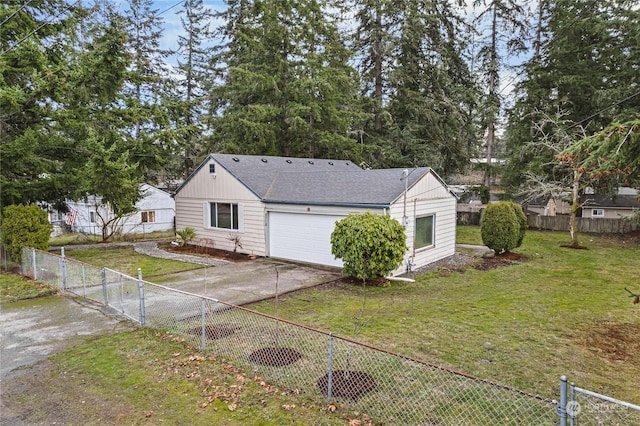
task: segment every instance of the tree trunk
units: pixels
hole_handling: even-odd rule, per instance
[[[580,208],[579,195],[579,182],[581,174],[578,171],[574,170],[573,173],[572,201],[570,217],[569,230],[571,238],[571,247],[579,247],[577,226],[577,222],[576,218],[578,209]]]

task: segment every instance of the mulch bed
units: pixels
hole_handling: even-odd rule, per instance
[[[340,370],[334,370],[332,377],[332,384],[331,395],[334,397],[340,397],[356,401],[368,392],[376,391],[378,389],[376,381],[368,374],[360,371]],[[317,386],[324,395],[328,397],[328,373],[317,380]]]
[[[494,269],[499,267],[508,266],[526,261],[529,259],[528,257],[518,253],[510,252],[504,252],[506,253],[499,254],[492,257],[482,258],[481,261],[473,265],[473,268],[479,270],[489,270]]]
[[[205,335],[208,340],[215,340],[230,336],[235,333],[236,327],[227,326],[223,325],[205,325]],[[202,327],[195,327],[187,330],[187,334],[197,336],[201,336],[202,332]]]
[[[252,260],[256,257],[236,252],[232,252],[212,247],[204,247],[192,245],[188,245],[181,247],[170,244],[171,243],[159,245],[161,249],[171,252],[182,254],[211,257],[218,259],[221,259],[234,262],[239,262]]]
[[[302,358],[302,355],[294,349],[281,347],[268,347],[256,350],[249,355],[249,361],[254,364],[268,366],[280,367],[292,364]]]

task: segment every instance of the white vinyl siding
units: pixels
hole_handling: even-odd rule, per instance
[[[234,243],[231,239],[231,235],[237,235],[242,245],[237,252],[259,256],[266,256],[265,237],[265,208],[258,198],[219,165],[215,165],[215,175],[210,174],[209,164],[215,164],[211,162],[200,169],[198,173],[175,195],[176,209],[176,229],[181,230],[187,227],[194,229],[196,234],[196,244],[199,239],[206,239],[213,242],[215,248],[234,251]],[[238,204],[238,229],[212,228],[210,220],[210,203],[217,203]]]

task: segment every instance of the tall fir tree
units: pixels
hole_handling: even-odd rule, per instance
[[[230,3],[225,15],[229,18],[225,27],[220,29],[224,42],[224,47],[218,56],[218,63],[226,64],[227,68],[221,75],[223,81],[211,93],[216,101],[212,127],[214,131],[213,143],[224,150],[233,152],[293,156],[324,156],[352,158],[358,154],[355,141],[348,136],[352,123],[360,117],[356,105],[358,80],[354,69],[348,65],[349,53],[334,24],[316,0],[298,1],[283,0],[275,2],[262,1]]]
[[[473,80],[468,67],[461,54],[464,44],[463,23],[455,14],[449,1],[433,0],[420,5],[413,2],[405,2],[400,12],[401,22],[397,49],[394,53],[395,65],[390,74],[389,85],[390,89],[388,111],[393,120],[389,137],[399,154],[399,166],[428,164],[445,175],[461,170],[469,159],[468,141],[473,138],[474,131],[470,115],[475,97]]]
[[[78,184],[74,176],[83,163],[77,154],[75,144],[61,136],[57,129],[60,106],[71,88],[67,79],[70,52],[69,48],[74,39],[77,19],[82,17],[82,10],[63,1],[53,0],[34,0],[29,2],[11,1],[0,9],[0,124],[0,210],[9,204],[47,202],[62,206],[65,198]]]
[[[188,176],[205,155],[205,141],[206,123],[203,117],[209,109],[207,105],[208,99],[207,88],[211,87],[214,76],[210,68],[210,54],[208,45],[212,33],[210,28],[213,15],[211,9],[205,6],[202,0],[186,0],[180,13],[183,35],[178,36],[178,49],[176,53],[178,64],[175,70],[176,75],[168,85],[163,101],[168,110],[169,130],[163,135],[172,158],[166,168],[169,179],[183,179]]]
[[[623,0],[593,1],[562,0],[554,2],[545,1],[540,13],[539,51],[526,66],[526,77],[518,86],[518,100],[510,112],[509,123],[506,136],[509,160],[504,183],[514,190],[522,183],[522,172],[527,171],[552,177],[556,170],[553,151],[540,152],[536,147],[542,138],[541,132],[535,131],[537,123],[543,121],[543,117],[561,112],[567,126],[584,128],[588,137],[613,122],[629,120],[640,115],[640,94],[637,89],[640,83],[636,64],[640,63],[640,11],[633,8],[633,2]]]
[[[153,0],[128,0],[128,8],[124,14],[124,25],[128,36],[126,44],[131,60],[123,90],[131,125],[127,130],[131,139],[138,147],[138,151],[144,154],[135,159],[142,166],[146,181],[157,180],[157,171],[164,159],[163,129],[167,123],[165,108],[160,99],[168,72],[165,62],[169,52],[160,46],[163,21],[157,9],[153,9]]]
[[[478,54],[480,66],[479,72],[482,77],[485,93],[482,107],[484,124],[486,129],[486,166],[484,178],[484,183],[487,187],[491,184],[492,164],[496,142],[496,129],[499,124],[501,113],[500,72],[506,66],[505,54],[516,54],[526,51],[527,24],[528,20],[527,11],[518,0],[474,0],[473,5],[482,9],[474,22],[478,28],[482,39]]]

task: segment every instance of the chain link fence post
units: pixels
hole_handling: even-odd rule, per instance
[[[567,426],[567,414],[566,409],[568,401],[567,400],[567,377],[563,375],[560,378],[560,405],[558,408],[558,413],[560,417],[560,426]]]
[[[328,365],[327,388],[327,394],[328,402],[331,402],[332,396],[332,390],[333,368],[333,335],[331,332],[329,335],[329,354]]]
[[[61,278],[62,290],[65,291],[67,290],[67,264],[65,256],[65,249],[63,246],[61,249]]]
[[[144,287],[141,268],[138,268],[138,284],[140,304],[140,322],[141,326],[145,326],[145,306],[144,291]]]
[[[206,301],[203,297],[201,300],[201,344],[203,352],[206,348],[206,337],[207,339],[206,332]]]
[[[107,288],[107,275],[106,268],[102,268],[102,283],[103,295],[104,303],[107,307],[109,304]]]
[[[37,269],[36,254],[36,250],[34,249],[31,250],[32,254],[32,258],[33,278],[35,280],[37,280]]]

